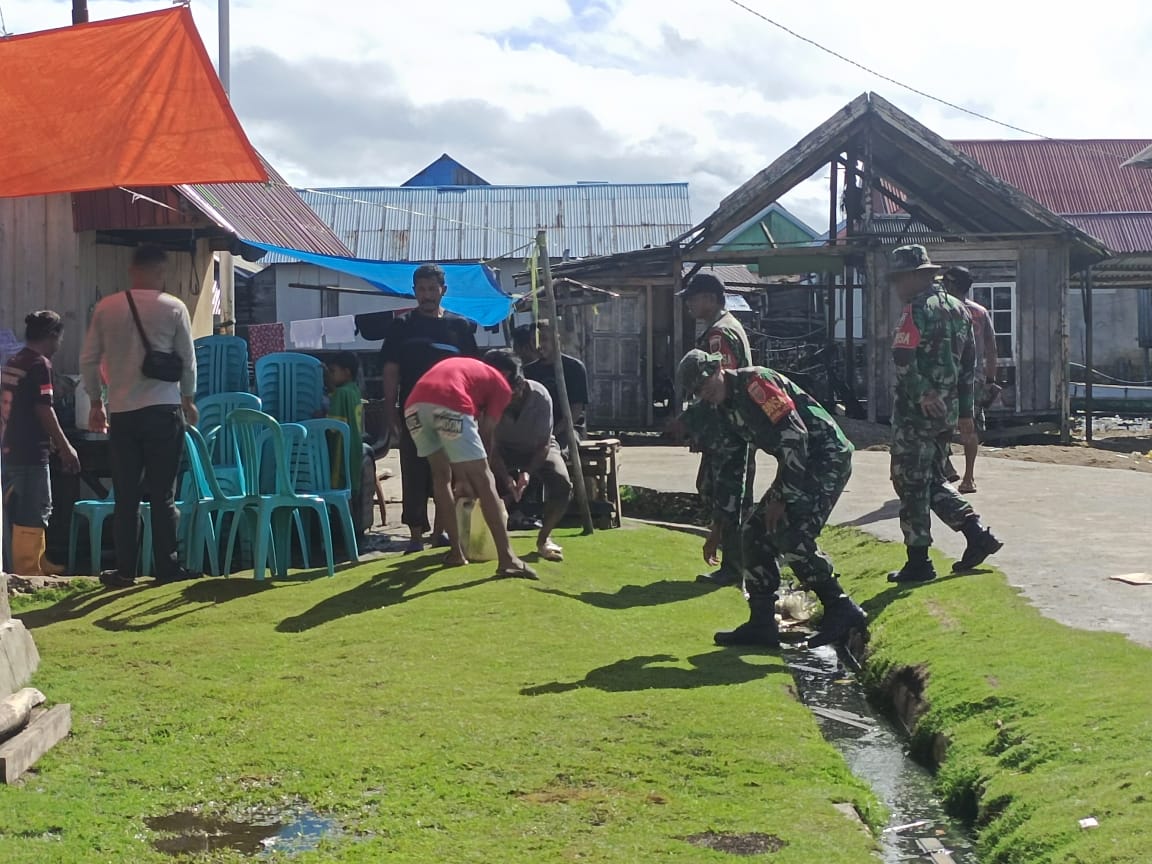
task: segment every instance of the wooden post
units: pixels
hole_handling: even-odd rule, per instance
[[[579,444],[567,392],[561,352],[557,308],[545,231],[541,230],[537,233],[536,241],[539,252],[539,261],[542,269],[545,306],[545,311],[552,325],[546,332],[551,332],[554,373],[556,381],[557,397],[560,401],[562,414],[566,422],[569,452],[574,474],[572,478],[578,506],[580,510],[585,535],[591,534],[594,530],[581,462]]]
[[[73,0],[72,7],[72,25],[77,25],[89,22],[89,14],[87,6],[87,0]]]
[[[1085,440],[1090,444],[1093,440],[1093,384],[1092,379],[1093,367],[1093,270],[1090,265],[1086,270],[1081,283],[1083,292],[1085,337],[1084,347],[1085,367]]]
[[[828,352],[828,362],[832,363],[835,356],[835,323],[836,319],[835,298],[836,292],[835,273],[830,270],[824,275],[827,281],[825,298],[826,310],[825,320],[826,328],[826,348]],[[836,245],[836,238],[838,219],[838,179],[839,171],[838,160],[835,155],[829,163],[830,173],[829,227],[827,245],[831,247]],[[835,395],[831,382],[829,382],[828,393],[829,404],[834,403]]]
[[[678,377],[675,373],[679,363],[684,354],[684,334],[683,301],[677,296],[683,285],[683,261],[681,249],[678,244],[674,246],[671,277],[672,283],[671,289],[673,309],[673,364],[674,396],[675,404],[671,413],[674,417],[679,415],[683,409],[683,395],[680,391]]]
[[[654,392],[654,357],[653,286],[648,284],[645,289],[646,311],[646,325],[645,370],[646,377],[645,420],[647,428],[651,429],[654,424],[654,410],[653,406]]]

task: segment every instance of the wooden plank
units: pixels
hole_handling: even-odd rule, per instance
[[[40,757],[68,735],[71,728],[71,713],[69,704],[57,705],[35,718],[25,730],[0,746],[0,780],[7,784],[12,784],[22,776]]]
[[[1037,280],[1037,251],[1029,245],[1021,248],[1018,264],[1015,301],[1017,362],[1016,367],[1016,402],[1017,410],[1029,411],[1038,410],[1035,387],[1035,372],[1037,348],[1035,327],[1037,295],[1041,288]]]
[[[652,427],[654,420],[654,407],[653,403],[654,391],[654,368],[655,364],[654,351],[654,324],[653,301],[653,287],[648,285],[645,292],[645,334],[646,338],[645,351],[645,403],[644,422],[647,427]]]
[[[1070,328],[1067,285],[1069,272],[1070,254],[1068,246],[1064,246],[1060,251],[1055,262],[1059,277],[1056,289],[1058,293],[1059,313],[1058,332],[1057,337],[1059,341],[1058,354],[1058,363],[1054,364],[1052,386],[1058,395],[1057,402],[1061,415],[1061,436],[1063,443],[1071,443],[1071,396],[1068,384],[1070,377]]]

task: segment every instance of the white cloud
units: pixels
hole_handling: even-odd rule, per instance
[[[723,0],[676,2],[665,0],[304,0],[234,0],[231,13],[234,91],[244,92],[243,70],[256,74],[260,50],[311,76],[308,91],[267,93],[267,110],[256,110],[253,93],[246,94],[240,113],[256,144],[295,182],[397,183],[446,149],[491,182],[568,182],[594,179],[687,180],[692,183],[693,215],[701,218],[726,194],[859,93],[873,89],[945,137],[1005,138],[1019,134],[920,97],[832,57]],[[1036,1],[971,0],[961,8],[924,4],[911,12],[836,0],[794,5],[745,0],[747,4],[827,46],[910,85],[1028,130],[1058,137],[1152,137],[1152,90],[1143,71],[1152,37],[1152,5],[1133,0],[1062,7]],[[8,30],[22,32],[70,23],[70,2],[4,0]],[[807,186],[785,200],[818,228],[826,227],[827,212],[818,190]],[[163,1],[89,0],[94,19],[166,7]],[[216,2],[193,0],[193,13],[211,54],[216,50]],[[303,99],[324,84],[344,118]],[[568,117],[573,128],[539,130],[540,119]],[[365,110],[397,111],[394,133],[388,116],[365,117]],[[483,128],[485,118],[505,126],[505,135]]]

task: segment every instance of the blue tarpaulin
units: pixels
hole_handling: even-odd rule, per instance
[[[442,304],[445,309],[475,322],[482,326],[494,326],[505,320],[510,314],[513,300],[501,290],[492,270],[483,264],[440,264],[445,271],[447,290]],[[386,262],[317,254],[245,240],[246,244],[301,261],[364,279],[385,294],[400,297],[413,297],[412,276],[421,263]]]

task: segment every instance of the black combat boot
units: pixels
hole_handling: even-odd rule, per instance
[[[823,605],[824,613],[816,635],[808,640],[808,646],[813,648],[831,644],[845,644],[852,631],[864,631],[867,627],[867,614],[844,592],[837,579],[832,579],[813,589]]]
[[[994,536],[989,529],[983,527],[978,516],[971,516],[965,523],[961,530],[967,541],[966,549],[961,559],[953,565],[953,572],[958,573],[970,571],[982,564],[989,556],[996,553],[1003,547],[1003,543]]]
[[[721,631],[714,634],[715,644],[723,646],[754,646],[775,649],[780,647],[778,626],[775,616],[775,604],[777,599],[775,595],[751,595],[748,600],[750,616],[748,621],[731,631]]]
[[[890,583],[908,583],[912,584],[928,582],[934,580],[937,575],[933,565],[928,556],[928,546],[908,546],[907,551],[907,561],[901,570],[890,573],[887,578]]]

